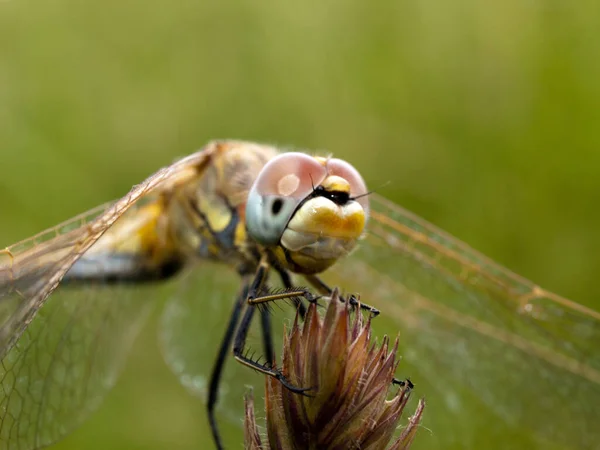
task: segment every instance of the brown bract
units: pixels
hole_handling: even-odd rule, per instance
[[[296,386],[312,388],[304,395],[295,394],[284,388],[280,382],[271,377],[266,378],[266,439],[259,433],[255,418],[252,397],[246,397],[246,411],[245,432],[247,449],[316,449],[325,450],[344,449],[395,450],[408,448],[414,438],[424,407],[424,401],[420,400],[416,411],[398,437],[394,438],[404,408],[410,398],[410,386],[399,388],[391,399],[387,399],[398,362],[396,356],[398,340],[390,350],[389,339],[385,336],[380,347],[370,342],[370,320],[364,321],[361,314],[351,314],[347,305],[339,301],[339,294],[335,290],[325,315],[321,320],[314,304],[309,307],[305,322],[300,324],[297,317],[290,331],[285,333],[282,370],[290,382]]]

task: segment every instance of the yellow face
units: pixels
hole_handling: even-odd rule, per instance
[[[273,159],[263,168],[250,192],[246,208],[246,223],[249,235],[259,243],[271,248],[282,267],[295,272],[307,274],[321,272],[351,251],[364,231],[369,211],[366,186],[358,171],[345,161],[311,156],[301,153],[285,153]]]

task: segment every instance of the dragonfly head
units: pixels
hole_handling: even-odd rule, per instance
[[[299,273],[317,273],[324,270],[353,249],[364,231],[369,212],[366,185],[357,170],[347,162],[332,158],[312,157],[305,154],[292,152],[279,155],[267,163],[258,176],[249,194],[246,206],[246,224],[249,236],[259,243],[271,249],[283,268]]]

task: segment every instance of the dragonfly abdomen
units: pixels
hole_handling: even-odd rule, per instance
[[[136,283],[158,281],[164,280],[176,275],[185,264],[184,258],[175,256],[169,257],[158,264],[149,261],[142,256],[134,254],[118,253],[114,254],[96,254],[80,258],[69,270],[63,279],[61,283],[72,283],[76,282],[113,284],[124,283]]]

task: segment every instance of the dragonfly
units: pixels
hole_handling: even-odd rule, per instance
[[[0,449],[35,449],[49,446],[67,435],[98,407],[118,377],[134,339],[153,307],[156,297],[169,296],[161,322],[160,341],[167,364],[191,392],[206,397],[209,420],[218,447],[223,446],[216,423],[217,414],[227,415],[241,400],[245,387],[222,372],[231,349],[239,362],[288,383],[274,365],[260,363],[243,351],[250,322],[258,308],[266,359],[275,361],[270,315],[256,305],[262,301],[292,296],[299,311],[317,295],[326,295],[334,285],[361,296],[382,313],[377,319],[399,332],[412,379],[428,398],[430,414],[425,425],[431,432],[424,448],[479,448],[477,428],[484,425],[495,434],[488,448],[514,448],[525,441],[528,448],[595,448],[600,439],[597,421],[600,405],[600,313],[544,289],[497,264],[455,238],[381,196],[369,192],[358,170],[343,160],[297,152],[284,152],[270,145],[228,140],[211,142],[197,152],[156,172],[122,197],[0,251]],[[216,351],[216,363],[207,362],[206,353],[214,355],[212,327],[223,336]],[[489,412],[489,421],[465,413],[473,410]],[[266,285],[276,278],[284,289],[270,292]],[[302,394],[303,387],[287,385]],[[298,288],[300,278],[308,288]],[[514,433],[525,434],[514,442]]]

